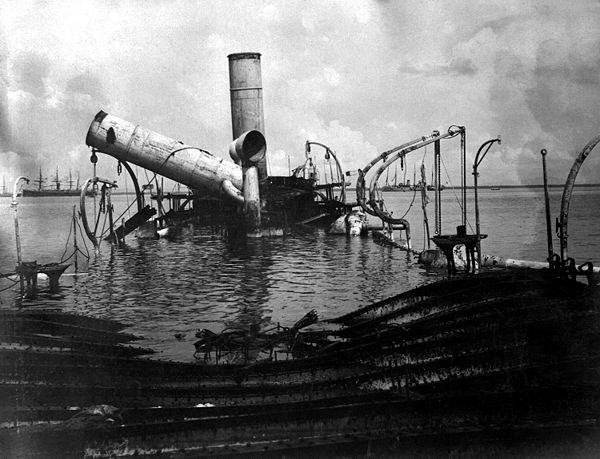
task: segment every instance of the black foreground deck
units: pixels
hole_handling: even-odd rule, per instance
[[[131,344],[137,337],[123,332],[125,325],[111,321],[72,315],[53,310],[0,311],[0,457],[265,457],[434,457],[465,454],[470,457],[596,457],[600,451],[600,294],[583,284],[526,271],[501,271],[437,282],[395,296],[329,321],[328,341],[311,356],[283,361],[267,361],[244,365],[160,362],[143,357],[152,351]]]

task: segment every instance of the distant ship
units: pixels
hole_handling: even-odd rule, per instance
[[[8,197],[12,196],[12,193],[8,191],[7,192],[5,177],[3,177],[2,190],[0,193],[0,197]]]
[[[46,197],[69,196],[80,196],[81,190],[79,183],[79,176],[77,179],[75,188],[73,185],[75,182],[72,178],[71,170],[69,173],[69,188],[61,188],[61,181],[59,178],[58,167],[56,170],[56,174],[52,181],[54,183],[54,187],[50,188],[44,188],[43,183],[47,180],[42,177],[42,171],[40,166],[38,179],[34,180],[37,184],[37,188],[23,188],[22,193],[23,197]]]
[[[393,184],[389,184],[389,168],[388,171],[388,175],[386,178],[386,184],[381,187],[381,191],[402,191],[412,190],[410,183],[410,180],[406,181],[406,170],[404,176],[404,183],[399,183],[397,179],[397,166],[394,175]]]
[[[435,185],[427,185],[427,190],[430,191],[435,191]],[[443,184],[439,186],[439,190],[441,191],[445,189],[445,187]]]
[[[432,170],[431,179],[431,184],[427,185],[426,188],[429,191],[435,191],[436,188],[434,184],[434,175]],[[445,189],[445,187],[443,184],[439,184],[439,188],[438,186],[439,191],[441,191]]]

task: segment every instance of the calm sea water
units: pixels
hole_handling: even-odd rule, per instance
[[[328,235],[321,229],[302,228],[287,236],[232,243],[210,228],[185,225],[171,239],[147,240],[128,237],[125,246],[116,248],[104,243],[98,256],[91,254],[89,261],[79,256],[79,274],[75,275],[72,265],[61,279],[61,291],[53,296],[43,290],[38,299],[25,301],[23,307],[50,306],[100,317],[116,319],[132,324],[128,331],[145,337],[139,344],[157,349],[159,358],[192,361],[194,332],[201,327],[219,331],[228,326],[269,325],[278,323],[288,327],[314,307],[321,317],[331,317],[442,277],[444,273],[426,270],[404,251],[375,244],[372,239]],[[489,235],[482,245],[482,253],[521,259],[543,261],[547,255],[546,228],[542,189],[504,189],[499,191],[482,190],[480,194],[481,231]],[[23,258],[41,263],[57,262],[73,252],[71,231],[73,207],[78,205],[78,197],[19,198],[18,212]],[[587,188],[575,191],[569,214],[569,253],[579,263],[589,260],[600,266],[600,188]],[[413,248],[420,249],[425,246],[420,196],[409,192],[386,193],[386,205],[397,216],[404,215],[412,223]],[[16,253],[13,211],[10,207],[11,198],[0,198],[0,273],[14,272]],[[443,233],[453,233],[460,222],[459,199],[454,190],[443,190]],[[0,308],[17,307],[18,292],[5,278],[0,280]],[[553,188],[551,195],[553,222],[558,215],[562,190]],[[112,197],[117,212],[126,208],[131,198],[122,195]],[[475,232],[473,202],[469,200],[469,232]],[[431,203],[427,208],[432,226],[433,207]],[[79,234],[78,245],[85,251]]]

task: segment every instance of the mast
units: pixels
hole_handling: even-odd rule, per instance
[[[39,178],[36,180],[34,181],[38,183],[38,191],[41,191],[42,189],[42,184],[45,180],[43,179],[42,174],[41,166],[40,165],[39,172]]]
[[[54,181],[56,185],[56,190],[60,190],[60,182],[58,172],[58,166],[56,169],[56,176],[54,180]]]

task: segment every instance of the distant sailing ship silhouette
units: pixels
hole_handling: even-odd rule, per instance
[[[67,182],[69,184],[69,188],[61,188],[61,182],[59,175],[58,166],[56,169],[56,173],[52,180],[55,185],[51,188],[44,188],[43,184],[47,181],[43,176],[41,166],[39,170],[39,175],[37,179],[33,180],[37,185],[37,188],[23,188],[23,197],[35,197],[58,196],[79,196],[81,192],[79,174],[77,174],[77,181],[73,180],[71,170],[69,170],[69,178]],[[75,187],[72,186],[76,183]]]

